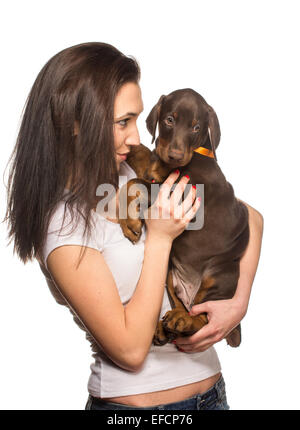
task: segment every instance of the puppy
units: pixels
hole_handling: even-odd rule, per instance
[[[239,276],[239,262],[247,246],[249,238],[248,211],[246,206],[235,198],[233,189],[226,179],[217,163],[216,152],[220,139],[220,130],[218,118],[212,107],[207,104],[203,97],[192,89],[182,89],[160,97],[159,101],[152,109],[146,120],[148,130],[152,136],[152,144],[155,140],[155,148],[152,152],[143,145],[132,148],[127,161],[139,177],[130,181],[120,191],[120,203],[126,197],[128,205],[134,199],[138,198],[140,205],[150,206],[150,187],[153,182],[162,183],[175,168],[180,169],[180,176],[189,175],[191,184],[204,184],[201,207],[203,226],[197,229],[187,229],[173,241],[167,280],[167,289],[172,307],[158,323],[153,344],[162,345],[180,336],[190,336],[208,323],[206,313],[191,317],[188,313],[192,306],[206,301],[230,299],[234,296]],[[128,217],[119,221],[125,235],[134,243],[139,239],[143,221],[138,217]],[[233,347],[239,346],[241,341],[241,329],[239,325],[226,336],[227,343]],[[135,193],[130,196],[128,191],[131,185],[135,185]],[[156,128],[158,124],[159,135],[156,139]]]

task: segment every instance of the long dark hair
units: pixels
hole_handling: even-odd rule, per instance
[[[50,218],[57,204],[64,196],[65,204],[73,213],[74,205],[85,219],[85,232],[90,233],[91,223],[90,212],[95,205],[96,187],[103,183],[109,183],[118,188],[118,179],[113,138],[113,121],[115,96],[122,85],[128,82],[138,82],[140,78],[140,70],[137,61],[132,57],[126,56],[109,44],[93,42],[70,47],[60,52],[50,59],[42,69],[33,85],[27,100],[16,144],[10,159],[11,164],[8,181],[7,208],[5,219],[9,225],[9,239],[14,241],[14,250],[24,263],[39,255],[45,240]],[[68,180],[70,184],[68,196],[64,195]],[[79,133],[74,135],[74,123],[78,124]]]

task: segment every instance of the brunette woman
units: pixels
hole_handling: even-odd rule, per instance
[[[153,208],[157,216],[147,221],[139,244],[133,245],[125,238],[116,219],[106,218],[95,210],[98,202],[97,187],[102,184],[111,184],[117,189],[135,174],[126,162],[126,156],[132,145],[139,145],[140,141],[136,121],[143,109],[142,97],[139,85],[140,71],[136,60],[123,54],[113,46],[103,43],[85,43],[65,49],[50,59],[40,72],[29,94],[12,160],[9,182],[7,218],[15,250],[24,263],[37,258],[49,287],[57,302],[68,307],[77,323],[85,332],[92,345],[94,359],[88,384],[89,398],[85,409],[227,409],[226,394],[219,361],[213,344],[219,341],[237,325],[246,313],[251,287],[258,263],[262,231],[262,216],[249,206],[251,240],[240,265],[241,273],[236,294],[232,300],[208,303],[194,307],[193,312],[208,312],[209,324],[191,337],[177,339],[177,345],[153,346],[152,341],[157,321],[171,307],[164,286],[172,241],[185,229],[200,205],[193,188],[181,206],[179,201],[188,180],[183,177],[170,197],[170,190],[178,176],[176,172],[171,173],[163,185]]]

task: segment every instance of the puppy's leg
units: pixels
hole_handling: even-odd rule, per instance
[[[168,333],[164,330],[163,321],[161,320],[159,320],[157,324],[153,339],[153,344],[157,346],[162,346],[169,342],[170,340],[168,336]]]
[[[151,201],[150,190],[150,184],[143,180],[138,178],[134,178],[126,183],[120,190],[119,195],[119,201],[118,220],[123,232],[124,236],[128,238],[132,243],[136,243],[140,239],[143,223],[141,216],[141,212],[148,207]]]
[[[195,316],[190,316],[182,304],[176,296],[175,297],[176,303],[180,302],[181,306],[176,307],[170,311],[166,313],[163,319],[163,326],[165,331],[177,337],[182,336],[189,336],[193,334],[202,328],[208,322],[206,314],[202,314]],[[196,295],[194,300],[194,304],[198,304],[203,300],[206,295],[209,288],[211,288],[214,283],[213,278],[207,277],[202,280],[200,289]]]
[[[240,345],[241,341],[241,326],[240,324],[232,330],[227,336],[226,338],[227,344],[231,346],[232,347],[237,347]]]
[[[168,313],[174,311],[174,309],[166,313],[162,320],[158,321],[157,327],[154,336],[153,343],[156,345],[163,345],[172,340],[177,336],[170,332],[169,332],[164,329],[164,319]],[[167,277],[167,290],[170,301],[172,307],[179,311],[186,313],[186,310],[182,302],[176,297],[173,285],[172,271],[169,269]]]
[[[151,155],[150,162],[147,168],[144,173],[144,179],[150,181],[150,182],[154,180],[156,183],[160,183],[164,181],[171,172],[174,169],[168,165],[161,160],[156,153],[155,149]]]
[[[144,145],[142,144],[141,144],[137,146],[131,146],[130,151],[127,157],[126,161],[135,172],[138,178],[144,178],[145,172],[150,164],[151,162],[152,151]]]
[[[233,261],[235,262],[223,264],[218,267],[213,276],[214,278],[214,282],[212,286],[207,291],[205,298],[199,297],[200,300],[199,303],[210,300],[222,300],[231,299],[234,295],[236,290],[239,274],[239,261]],[[226,337],[227,344],[233,347],[238,347],[241,342],[241,326],[240,324],[234,328]]]
[[[169,269],[167,277],[167,290],[168,294],[171,304],[172,308],[176,308],[183,311],[187,309],[185,307],[183,304],[180,299],[176,296],[174,287],[173,280],[172,270],[170,269]]]

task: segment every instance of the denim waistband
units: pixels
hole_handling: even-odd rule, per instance
[[[195,402],[195,405],[199,406],[204,403],[209,401],[210,402],[221,398],[225,390],[225,384],[222,374],[217,382],[209,389],[205,392],[200,394],[193,395],[193,396],[178,402],[174,402],[165,404],[161,404],[149,407],[140,407],[131,405],[127,405],[108,401],[93,397],[94,396],[89,396],[94,404],[103,405],[110,405],[117,408],[125,410],[133,410],[131,409],[139,410],[143,410],[164,409],[165,406],[171,407],[173,409],[183,409],[186,403]]]

